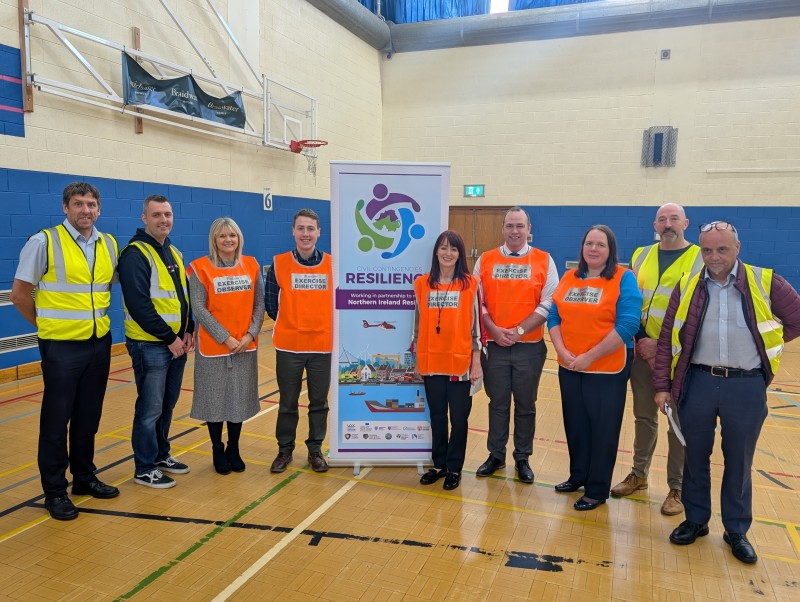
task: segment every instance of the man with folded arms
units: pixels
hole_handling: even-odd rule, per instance
[[[711,516],[711,486],[710,461],[718,419],[721,427],[721,445],[724,463],[721,493],[721,512],[725,542],[731,547],[734,557],[746,564],[756,563],[757,555],[746,535],[752,522],[752,462],[758,438],[768,411],[766,389],[777,371],[784,344],[800,335],[800,296],[787,281],[769,269],[752,266],[738,260],[740,245],[735,227],[730,222],[717,221],[701,226],[699,244],[705,266],[696,276],[684,275],[672,293],[657,346],[653,382],[658,406],[664,412],[667,404],[678,411],[686,443],[682,496],[686,519],[670,534],[670,542],[685,546],[709,533],[708,522]]]

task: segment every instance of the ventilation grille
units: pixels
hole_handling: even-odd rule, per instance
[[[38,346],[38,338],[36,333],[0,338],[0,354],[18,351],[33,348]]]
[[[676,165],[676,158],[678,130],[671,126],[655,126],[643,131],[643,142],[641,158],[641,167],[671,167]]]
[[[11,290],[4,290],[0,291],[0,306],[12,305],[10,298]]]

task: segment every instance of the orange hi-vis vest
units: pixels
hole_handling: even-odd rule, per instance
[[[480,260],[480,279],[483,292],[485,305],[492,320],[497,326],[505,328],[515,328],[536,309],[539,304],[542,290],[546,283],[549,264],[549,254],[533,247],[525,256],[519,257],[504,256],[498,247],[483,254]],[[520,341],[533,342],[539,341],[543,338],[544,325],[525,333]]]
[[[581,279],[575,274],[576,270],[570,270],[562,277],[553,296],[561,321],[561,333],[565,347],[577,356],[590,350],[602,341],[615,326],[616,306],[620,293],[621,278],[626,269],[619,266],[611,281],[601,277]],[[619,348],[595,361],[584,371],[595,373],[618,373],[624,368],[626,361],[626,347],[623,343]],[[564,365],[559,357],[559,365]]]
[[[469,275],[469,285],[465,290],[460,290],[461,282],[455,281],[450,285],[438,284],[431,289],[427,274],[418,277],[414,284],[416,300],[419,313],[419,325],[416,349],[417,365],[420,374],[463,375],[469,370],[472,353],[473,310],[477,291],[477,278]],[[436,328],[438,324],[439,328],[438,334]]]
[[[238,341],[247,333],[252,321],[253,308],[255,295],[254,287],[258,279],[259,265],[255,258],[243,255],[236,266],[225,268],[215,266],[208,257],[202,257],[192,262],[187,269],[189,276],[193,271],[206,290],[208,312],[228,331],[229,335]],[[199,353],[206,357],[228,356],[231,352],[224,343],[218,343],[200,323],[198,328],[197,343]],[[253,351],[258,347],[255,339],[245,351]]]
[[[273,330],[273,343],[276,349],[290,352],[331,353],[333,345],[333,312],[332,263],[330,254],[324,253],[322,261],[316,266],[303,266],[295,260],[291,252],[275,256],[273,268],[280,290],[278,314]]]

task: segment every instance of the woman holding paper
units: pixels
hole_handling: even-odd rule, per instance
[[[579,267],[565,274],[555,291],[548,321],[549,332],[558,357],[563,418],[570,458],[570,475],[568,480],[555,486],[556,492],[572,492],[584,486],[584,494],[573,506],[578,511],[590,510],[605,502],[609,495],[625,404],[628,378],[633,357],[634,336],[639,328],[642,299],[634,273],[618,265],[616,241],[613,232],[605,225],[596,225],[588,230],[582,242]]]
[[[429,485],[444,477],[444,490],[454,490],[459,484],[466,451],[468,420],[472,405],[471,387],[481,379],[480,350],[481,350],[477,280],[467,269],[465,247],[462,237],[455,231],[445,231],[439,235],[434,246],[430,273],[418,277],[415,282],[416,309],[413,346],[416,352],[416,371],[424,380],[431,421],[433,467],[421,477],[420,484]],[[448,436],[448,411],[450,431]]]

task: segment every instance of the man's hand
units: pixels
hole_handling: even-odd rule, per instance
[[[647,338],[643,338],[636,342],[636,353],[644,360],[648,361],[655,358],[657,346],[657,342],[655,339]]]
[[[662,413],[666,414],[666,404],[672,405],[672,395],[668,392],[658,392],[655,396],[654,400],[659,409]]]
[[[180,338],[175,337],[177,338],[170,344],[167,346],[173,355],[174,358],[178,358],[186,352],[184,341]]]
[[[183,337],[184,348],[184,352],[187,353],[193,351],[195,346],[193,333],[185,333]]]
[[[494,341],[499,345],[505,347],[509,347],[515,344],[519,338],[516,328],[505,328],[494,326],[495,331],[493,334]]]

